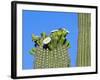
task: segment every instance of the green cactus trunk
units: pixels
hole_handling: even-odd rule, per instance
[[[91,51],[90,53],[91,49],[90,51],[91,47],[91,44],[90,46],[91,42],[91,14],[87,13],[80,13],[78,14],[79,22],[79,31],[78,44],[78,49],[77,62],[77,66],[90,66],[91,64]]]
[[[44,68],[56,68],[69,67],[70,65],[70,61],[68,53],[67,47],[63,45],[64,46],[60,46],[53,50],[43,49],[42,47],[38,47],[37,46],[35,55],[36,59],[35,64],[35,69],[37,69],[41,68],[39,69]]]

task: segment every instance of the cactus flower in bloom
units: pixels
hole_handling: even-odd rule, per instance
[[[52,38],[48,37],[43,40],[43,44],[47,44],[52,40],[50,39]]]

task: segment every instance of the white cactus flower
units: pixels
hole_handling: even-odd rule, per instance
[[[50,37],[46,37],[43,41],[43,44],[48,44],[51,40],[51,38]]]
[[[52,30],[51,33],[58,31],[59,30]]]

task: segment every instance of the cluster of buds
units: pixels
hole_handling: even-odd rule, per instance
[[[40,37],[38,36],[34,36],[36,35],[32,34],[32,41],[36,42],[35,43],[35,48],[32,48],[31,53],[33,54],[35,51],[37,47],[42,47],[43,49],[47,49],[51,50],[55,49],[59,46],[63,46],[63,45],[67,46],[68,49],[70,47],[70,43],[69,42],[66,38],[66,37],[69,32],[69,31],[64,28],[59,28],[59,29],[51,31],[52,32],[48,35],[47,36],[45,32],[42,32]]]

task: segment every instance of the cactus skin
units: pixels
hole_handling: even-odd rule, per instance
[[[61,46],[60,46],[53,50],[46,49],[48,50],[41,48],[43,47],[38,47],[36,51],[35,57],[36,57],[35,65],[35,69],[39,69],[40,67],[40,69],[45,68],[56,68],[69,67],[70,65],[70,59],[68,53],[67,46],[65,45]]]
[[[79,22],[79,32],[78,45],[78,49],[77,60],[76,64],[77,62],[77,66],[81,67],[82,66],[91,66],[91,42],[90,44],[91,40],[91,14],[87,13],[80,13],[78,14]]]

